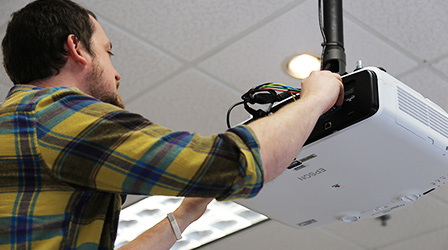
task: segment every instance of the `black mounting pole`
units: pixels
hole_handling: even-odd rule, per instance
[[[338,73],[343,76],[346,72],[346,55],[344,50],[343,27],[343,13],[342,0],[323,0],[323,23],[324,41],[322,45],[324,50],[322,56],[322,70],[329,70],[335,73]]]

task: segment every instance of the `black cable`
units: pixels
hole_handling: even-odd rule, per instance
[[[242,102],[239,102],[235,104],[231,107],[229,108],[227,112],[227,116],[226,120],[228,129],[232,128],[231,127],[230,122],[230,114],[231,112],[236,106],[244,104],[244,101],[240,101]]]

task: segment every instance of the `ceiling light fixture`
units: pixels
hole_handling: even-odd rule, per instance
[[[193,249],[251,226],[268,219],[266,216],[259,214],[231,201],[220,202],[213,200],[208,206],[206,211],[203,216],[189,226],[182,234],[182,239],[176,242],[171,248],[171,250],[184,250]],[[117,237],[115,243],[115,247],[118,248],[134,239],[139,235],[165,218],[167,213],[174,211],[180,204],[183,199],[179,197],[163,196],[150,196],[146,198],[126,207],[121,211],[118,227]]]
[[[321,65],[321,61],[317,57],[307,54],[300,54],[302,55],[295,56],[291,58],[286,62],[285,67],[287,73],[294,78],[303,79],[309,76],[309,75],[312,71],[316,71],[320,70]]]

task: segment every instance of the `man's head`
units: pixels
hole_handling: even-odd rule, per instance
[[[36,0],[13,14],[2,43],[5,70],[14,84],[26,84],[45,81],[60,74],[62,70],[73,62],[84,67],[81,73],[76,75],[85,74],[84,78],[73,85],[79,88],[84,92],[106,102],[123,107],[121,100],[116,91],[120,77],[110,62],[111,44],[93,13],[73,2],[68,0]]]
[[[12,14],[12,18],[8,25],[6,33],[2,43],[5,69],[14,84],[27,84],[32,81],[46,78],[58,74],[60,69],[65,63],[67,59],[67,52],[64,47],[65,42],[69,34],[73,34],[83,43],[87,50],[91,53],[90,44],[90,40],[95,28],[89,18],[89,12],[80,6],[70,1],[58,0],[38,0],[29,4],[22,9]]]

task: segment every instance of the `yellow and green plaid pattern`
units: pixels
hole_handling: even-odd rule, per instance
[[[263,182],[263,170],[258,144],[251,130],[245,126],[239,126],[224,133],[205,137],[185,132],[176,132],[153,123],[138,115],[99,101],[73,88],[60,87],[43,89],[26,85],[16,85],[10,92],[6,100],[0,107],[0,249],[113,249],[117,223],[121,205],[121,194],[131,194],[215,197],[220,200],[253,197],[261,190]]]

